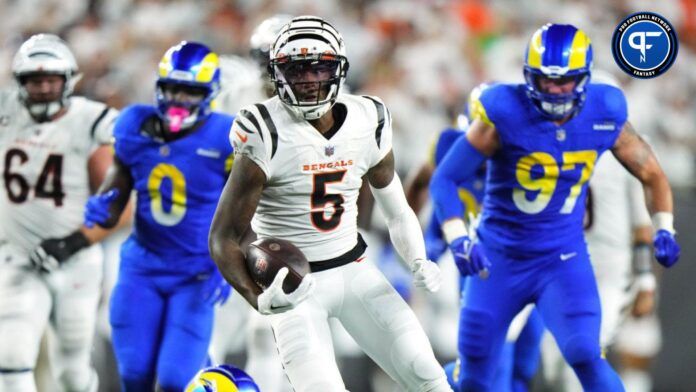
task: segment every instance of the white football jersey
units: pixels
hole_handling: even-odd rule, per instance
[[[651,220],[646,206],[642,184],[625,169],[611,153],[605,153],[597,161],[592,178],[589,183],[591,193],[589,197],[587,210],[590,227],[585,232],[585,236],[592,258],[592,262],[596,275],[609,274],[613,276],[617,273],[629,275],[631,271],[631,259],[633,243],[633,229],[639,226],[651,225]]]
[[[16,91],[0,91],[0,164],[3,174],[0,192],[0,219],[6,239],[20,251],[29,252],[44,239],[66,236],[80,227],[83,222],[84,206],[90,193],[88,166],[88,158],[98,146],[110,142],[113,123],[118,112],[104,104],[81,97],[71,97],[68,112],[53,122],[36,123],[18,98]]]
[[[267,99],[264,89],[263,76],[256,63],[249,59],[237,56],[225,55],[220,57],[221,83],[221,90],[215,100],[215,111],[230,114],[235,114],[238,110],[244,106]]]
[[[382,160],[392,148],[392,127],[390,115],[383,103],[377,98],[340,94],[335,105],[345,105],[346,117],[339,130],[328,139],[305,120],[297,117],[276,97],[240,110],[231,130],[230,138],[237,154],[245,155],[255,162],[265,173],[267,181],[251,226],[259,237],[275,237],[289,240],[301,249],[310,261],[326,260],[342,255],[357,245],[357,199],[363,175]]]

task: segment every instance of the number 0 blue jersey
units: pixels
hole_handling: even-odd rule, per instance
[[[219,197],[226,182],[228,172],[232,163],[232,149],[228,136],[234,117],[218,113],[212,113],[201,127],[190,135],[168,142],[157,140],[143,130],[146,123],[157,115],[154,107],[146,105],[132,105],[123,110],[114,128],[115,152],[119,160],[130,169],[137,195],[134,235],[140,244],[152,252],[164,257],[209,256],[207,237]]]
[[[597,158],[606,150],[613,146],[627,118],[626,101],[620,89],[605,84],[590,84],[587,88],[586,102],[578,114],[560,127],[543,116],[526,95],[524,85],[498,84],[483,90],[478,100],[472,102],[472,116],[494,126],[499,136],[500,148],[488,161],[486,192],[481,223],[478,234],[486,246],[494,247],[506,253],[534,255],[558,250],[583,240],[582,224],[585,206],[586,189]]]

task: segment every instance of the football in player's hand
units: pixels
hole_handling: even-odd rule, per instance
[[[309,263],[302,251],[295,246],[289,241],[271,237],[259,239],[250,244],[247,251],[246,258],[247,268],[250,275],[256,284],[264,290],[269,287],[277,273],[282,267],[288,267],[288,274],[283,283],[283,289],[286,294],[292,292],[297,288],[301,282],[303,277],[310,272]]]

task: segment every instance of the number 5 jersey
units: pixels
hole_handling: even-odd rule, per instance
[[[392,139],[391,119],[385,105],[376,98],[340,94],[334,106],[335,127],[323,135],[307,121],[295,117],[277,97],[246,107],[239,112],[230,134],[236,152],[253,160],[265,173],[267,181],[252,222],[252,227],[259,237],[271,236],[290,240],[301,249],[310,261],[326,260],[342,255],[357,245],[357,199],[363,176],[371,168],[376,165],[391,151]]]

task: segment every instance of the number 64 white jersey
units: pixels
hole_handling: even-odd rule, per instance
[[[363,175],[385,157],[392,148],[392,131],[390,113],[378,98],[341,94],[336,101],[337,109],[345,109],[345,121],[335,133],[327,132],[328,138],[303,119],[296,116],[277,97],[243,108],[237,116],[230,133],[235,152],[253,160],[265,173],[267,181],[251,226],[259,237],[275,237],[289,240],[301,249],[310,261],[326,260],[342,255],[357,245],[357,199]]]
[[[79,228],[83,221],[83,213],[85,202],[90,194],[88,164],[89,157],[98,145],[110,143],[112,124],[118,112],[104,104],[81,97],[71,97],[68,112],[55,121],[40,123],[34,121],[18,98],[16,91],[0,91],[0,165],[3,173],[0,192],[0,240],[9,241],[19,252],[29,252],[44,239],[64,236]]]

